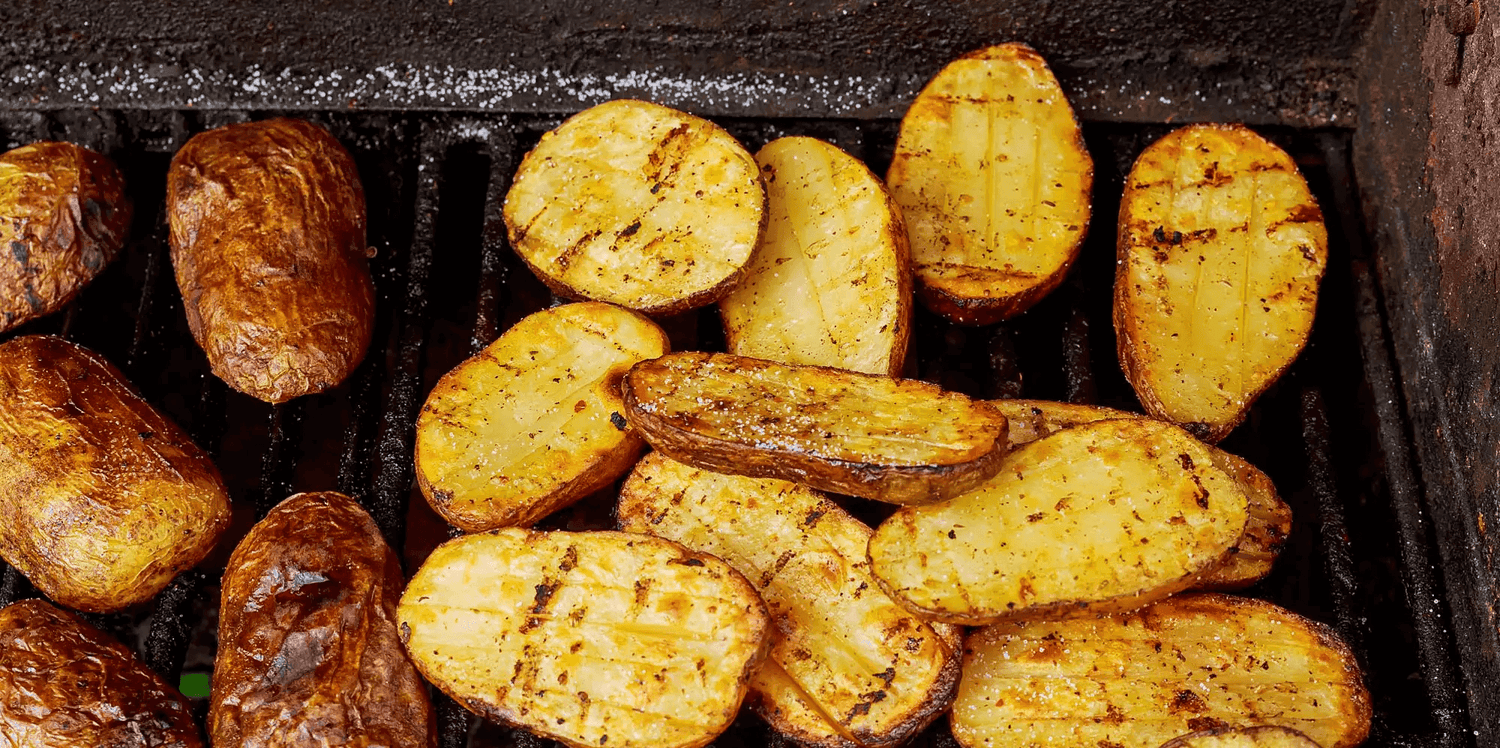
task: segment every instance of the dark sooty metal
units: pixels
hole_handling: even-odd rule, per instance
[[[291,492],[337,488],[360,498],[410,569],[450,533],[414,490],[411,454],[418,408],[437,378],[524,316],[555,301],[508,247],[498,208],[517,163],[557,116],[348,113],[301,113],[333,131],[354,154],[367,193],[378,303],[375,342],[350,381],[334,391],[273,408],[229,390],[213,376],[186,328],[167,253],[161,201],[169,155],[195,131],[272,112],[146,112],[0,113],[0,135],[13,146],[45,135],[98,144],[121,164],[139,209],[129,250],[66,310],[12,333],[60,332],[122,364],[149,400],[183,425],[216,457],[236,503],[236,522],[203,569],[183,575],[148,605],[96,620],[136,648],[150,666],[175,683],[185,663],[211,663],[213,636],[193,629],[214,616],[222,564],[252,521]],[[1377,709],[1373,745],[1472,746],[1437,577],[1395,382],[1381,307],[1374,288],[1348,173],[1348,133],[1270,129],[1266,133],[1297,158],[1330,220],[1331,261],[1310,346],[1283,383],[1271,388],[1224,446],[1266,470],[1296,512],[1296,527],[1272,576],[1246,592],[1335,626],[1356,650],[1368,674]],[[1140,409],[1116,362],[1110,313],[1115,215],[1124,175],[1141,148],[1169,129],[1163,126],[1088,123],[1084,132],[1096,162],[1094,223],[1068,283],[1023,316],[988,328],[959,327],[918,309],[907,372],[977,397],[1032,397]],[[722,119],[721,123],[753,150],[781,134],[806,134],[835,141],[883,173],[897,127],[891,120]],[[436,701],[442,748],[555,745],[516,730],[481,722],[440,693]],[[711,308],[662,320],[677,347],[723,348],[717,315]],[[545,527],[611,528],[613,493],[606,490],[543,522]],[[713,745],[723,748],[786,744],[748,713]],[[12,568],[0,580],[0,604],[36,593]],[[943,719],[910,743],[921,748],[955,746]],[[877,521],[888,509],[849,499],[856,514]]]

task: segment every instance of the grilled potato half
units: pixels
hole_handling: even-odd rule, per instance
[[[807,746],[895,746],[922,729],[948,707],[958,678],[957,629],[941,624],[927,624],[882,593],[870,573],[866,550],[871,530],[837,505],[812,490],[790,482],[713,473],[679,463],[657,452],[641,460],[622,488],[616,517],[624,531],[653,534],[721,558],[746,576],[763,597],[776,624],[769,656],[751,684],[755,708],[777,730]]]
[[[1243,728],[1223,728],[1201,731],[1182,736],[1163,744],[1160,748],[1321,748],[1318,744],[1301,732],[1290,728],[1266,725]]]
[[[961,324],[988,324],[1019,314],[1060,284],[1082,245],[1090,219],[1093,166],[1076,119],[1056,79],[1040,55],[1024,44],[1010,43],[973,52],[947,65],[920,93],[903,118],[887,182],[906,219],[919,298],[933,311]]]
[[[131,222],[132,210],[120,172],[108,158],[91,150],[63,142],[38,142],[0,154],[0,333],[63,308],[121,252]]]
[[[1157,748],[1170,739],[1194,731],[1268,724],[1298,729],[1325,748],[1351,748],[1363,741],[1370,728],[1370,700],[1353,654],[1330,629],[1266,602],[1217,594],[1193,594],[1163,600],[1130,615],[1096,619],[1002,623],[975,633],[967,642],[961,684],[952,715],[953,734],[964,748],[1023,748],[1108,745],[1123,748]]]
[[[35,598],[15,603],[0,610],[0,744],[17,747],[200,748],[203,744],[188,700],[135,658],[129,648],[75,616]]]
[[[1253,401],[1294,361],[1308,339],[1328,255],[1327,235],[1319,207],[1290,156],[1246,127],[1229,125],[1192,125],[1172,132],[1144,150],[1128,176],[1120,211],[1113,312],[1120,363],[1148,414],[1182,425],[1200,439],[1216,443],[1242,421]]]
[[[716,472],[795,481],[813,488],[899,504],[931,503],[972,490],[995,473],[1005,452],[1005,419],[989,405],[923,382],[892,379],[821,367],[794,366],[726,354],[685,352],[638,364],[627,374],[623,390],[627,418],[654,448],[681,462]]]
[[[365,198],[354,160],[338,140],[318,125],[292,118],[230,125],[196,135],[173,156],[167,180],[167,207],[174,269],[191,332],[205,352],[215,375],[240,392],[274,404],[329,389],[341,383],[363,359],[374,331],[374,289],[367,258]]]
[[[418,417],[415,452],[417,481],[431,506],[451,524],[470,532],[531,523],[607,485],[630,469],[644,447],[644,440],[625,423],[619,388],[624,373],[632,364],[663,355],[670,347],[665,333],[654,323],[639,314],[605,303],[587,302],[551,308],[526,317],[481,352],[445,375],[431,392]]]
[[[119,371],[98,355],[59,337],[25,336],[0,344],[0,555],[50,598],[65,606],[89,612],[115,611],[151,598],[181,572],[200,562],[210,551],[230,520],[229,498],[216,467],[176,424],[165,418],[135,392]]]
[[[1249,586],[1269,574],[1290,533],[1293,519],[1292,510],[1280,497],[1269,476],[1241,458],[1214,447],[1208,447],[1214,465],[1237,482],[1246,496],[1249,518],[1245,532],[1237,542],[1224,563],[1200,576],[1193,587],[1203,590],[1232,590]],[[1014,446],[1034,441],[1061,429],[1102,420],[1146,417],[1104,407],[1031,400],[997,400],[990,403],[1008,419],[1008,441]]]
[[[286,499],[251,529],[232,554],[224,577],[209,723],[213,745],[241,748],[310,748],[339,745],[430,747],[436,745],[436,724],[427,689],[401,645],[395,611],[404,581],[399,562],[370,516],[351,498],[332,492],[298,494]]]
[[[545,135],[521,163],[505,201],[503,216],[513,248],[540,278],[560,296],[610,302],[651,314],[669,314],[716,302],[740,279],[758,242],[765,220],[765,194],[754,159],[730,134],[707,120],[646,101],[616,100],[587,109]]]
[[[730,353],[788,363],[819,365],[898,377],[904,364],[911,322],[911,283],[906,231],[900,211],[880,181],[863,164],[832,144],[808,137],[786,137],[771,142],[756,154],[768,196],[769,224],[743,281],[719,303]]]
[[[1246,498],[1234,481],[1214,466],[1207,449],[1176,426],[1145,419],[1104,421],[1072,428],[1020,447],[1005,458],[997,476],[979,489],[939,505],[903,508],[879,526],[868,547],[873,573],[890,594],[911,609],[939,620],[976,625],[1009,619],[1061,617],[1127,611],[1192,586],[1199,575],[1222,562],[1247,525]]]
[[[744,576],[720,560],[655,537],[615,532],[547,533],[507,528],[454,539],[436,549],[409,583],[399,608],[402,636],[414,661],[428,680],[474,712],[575,746],[631,748],[694,748],[705,745],[731,724],[745,695],[750,677],[764,654],[770,622],[764,605]]]

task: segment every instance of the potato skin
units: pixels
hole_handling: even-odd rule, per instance
[[[70,607],[95,613],[116,610],[152,597],[178,574],[206,557],[229,521],[229,500],[217,469],[180,428],[148,405],[109,362],[77,345],[53,336],[24,336],[0,345],[0,554],[51,599]]]
[[[72,614],[36,598],[15,603],[0,611],[0,745],[34,748],[199,748],[203,745],[186,699],[135,658],[128,648]]]
[[[215,665],[209,723],[214,746],[435,746],[435,723],[426,688],[399,641],[395,612],[404,582],[399,563],[368,514],[348,497],[332,492],[298,494],[285,500],[256,525],[233,552],[224,577],[219,626],[219,651]]]
[[[120,254],[132,219],[132,205],[125,193],[124,180],[116,166],[106,156],[69,143],[40,141],[0,155],[0,333],[61,308]]]
[[[174,157],[168,174],[167,203],[173,264],[192,335],[206,353],[214,373],[237,390],[274,404],[327,389],[341,383],[363,359],[373,332],[374,291],[367,260],[365,199],[354,162],[343,146],[324,129],[301,120],[279,119],[223,127],[194,136]]]

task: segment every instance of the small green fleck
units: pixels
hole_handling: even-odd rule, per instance
[[[211,690],[211,676],[207,673],[183,673],[180,680],[179,691],[188,698],[208,698]]]

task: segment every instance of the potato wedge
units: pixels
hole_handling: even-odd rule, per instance
[[[1025,748],[1093,746],[1156,748],[1173,737],[1197,730],[1270,724],[1298,729],[1326,748],[1352,748],[1368,734],[1371,712],[1369,696],[1354,656],[1329,628],[1262,601],[1219,594],[1195,594],[1172,597],[1131,614],[1107,618],[998,624],[979,631],[968,639],[960,689],[952,715],[953,734],[965,748]]]
[[[120,171],[106,156],[69,143],[38,142],[0,154],[0,333],[63,308],[121,252],[132,218],[132,209]]]
[[[140,397],[120,372],[101,357],[60,337],[22,336],[0,345],[0,555],[54,602],[88,612],[113,612],[156,596],[179,573],[197,564],[208,554],[230,522],[229,498],[217,468],[181,429]]]
[[[1080,250],[1090,219],[1093,167],[1076,118],[1052,72],[1038,53],[1022,43],[1009,43],[975,51],[949,64],[923,89],[904,116],[887,180],[907,222],[919,298],[933,311],[961,324],[987,324],[1018,315],[1059,285]]]
[[[849,741],[862,746],[895,746],[925,727],[949,705],[958,674],[954,627],[925,623],[882,593],[871,575],[866,550],[871,530],[837,505],[811,489],[785,481],[718,474],[688,466],[654,452],[640,461],[622,488],[617,513],[621,529],[665,538],[723,559],[747,577],[763,597],[777,626],[763,670],[771,671],[752,680],[758,712],[779,731],[806,744],[835,745]]]
[[[1202,590],[1232,590],[1249,586],[1269,574],[1290,533],[1293,519],[1292,510],[1280,497],[1270,477],[1243,459],[1215,447],[1208,447],[1214,465],[1236,481],[1247,497],[1249,517],[1245,532],[1237,542],[1225,562],[1200,576],[1193,588]],[[1008,442],[1014,446],[1036,440],[1061,429],[1101,420],[1147,417],[1103,407],[1032,400],[995,400],[990,403],[1008,419]]]
[[[1301,732],[1290,728],[1266,725],[1238,729],[1222,728],[1197,732],[1182,736],[1163,744],[1160,748],[1321,748],[1317,743]]]
[[[204,746],[187,699],[136,658],[129,648],[74,615],[35,598],[15,603],[0,610],[0,744],[9,748],[200,748]]]
[[[651,314],[669,314],[712,303],[724,296],[741,277],[758,242],[765,220],[765,194],[754,159],[730,134],[707,120],[649,102],[618,99],[580,112],[546,135],[521,163],[505,201],[503,215],[512,246],[538,277],[560,296],[610,302]]]
[[[726,354],[685,352],[638,364],[626,375],[623,391],[627,419],[654,448],[681,462],[716,472],[795,481],[816,489],[901,504],[931,503],[972,490],[995,473],[1004,454],[1005,419],[988,405],[916,380],[897,380],[820,367],[794,366]]]
[[[881,182],[863,164],[832,144],[808,137],[786,137],[770,142],[755,155],[767,190],[769,223],[743,281],[719,303],[729,353],[789,363],[826,366],[899,377],[904,363],[911,323],[911,280],[906,231],[899,209]]]
[[[1120,363],[1148,414],[1180,424],[1204,441],[1218,442],[1243,420],[1252,402],[1294,361],[1308,339],[1328,252],[1322,213],[1293,161],[1285,152],[1245,127],[1230,125],[1192,125],[1172,132],[1144,150],[1128,176],[1120,211],[1113,313]]]
[[[874,575],[891,595],[916,612],[953,623],[980,624],[1010,619],[1049,618],[1128,611],[1192,586],[1200,574],[1221,563],[1247,524],[1246,498],[1235,482],[1214,466],[1206,447],[1172,425],[1145,419],[1100,421],[1065,430],[1017,449],[1005,459],[997,476],[979,489],[937,506],[904,508],[882,523],[868,545]]]
[[[641,437],[624,423],[619,381],[632,364],[663,355],[670,347],[665,333],[654,323],[639,314],[605,303],[587,302],[550,308],[527,316],[489,346],[445,375],[430,393],[418,417],[415,453],[417,482],[430,505],[450,523],[468,532],[530,524],[614,481],[632,467],[645,445]]]
[[[476,713],[576,746],[632,748],[693,748],[707,744],[732,723],[768,641],[770,621],[750,582],[721,560],[655,537],[615,532],[547,533],[508,528],[453,539],[435,550],[409,583],[398,612],[406,646],[426,679]]]

